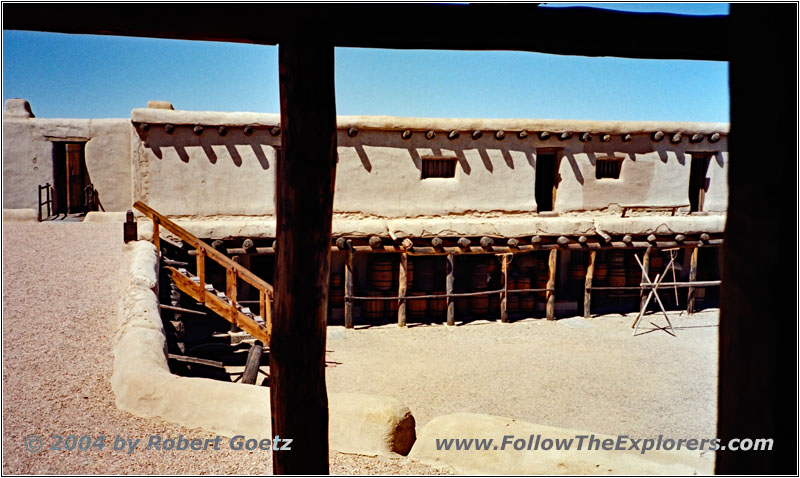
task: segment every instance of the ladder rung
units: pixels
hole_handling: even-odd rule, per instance
[[[212,284],[206,283],[204,287],[205,287],[205,290],[210,291],[215,291],[214,286]]]
[[[180,273],[183,275],[189,275],[186,269],[184,268],[179,268],[178,271]]]

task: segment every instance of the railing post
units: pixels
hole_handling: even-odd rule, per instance
[[[40,223],[42,220],[41,210],[42,208],[42,200],[41,198],[42,186],[38,185],[38,204],[37,219]]]
[[[354,253],[351,240],[347,240],[347,254],[345,272],[345,306],[344,315],[345,327],[349,329],[353,327],[353,287],[354,265]]]
[[[231,321],[233,325],[237,325],[237,278],[238,274],[235,268],[226,268],[226,294],[230,301],[231,317]]]
[[[693,246],[691,256],[689,276],[689,282],[695,282],[697,277],[698,255],[699,248]],[[693,314],[695,311],[695,286],[689,286],[688,289],[687,310],[688,314]]]
[[[398,308],[398,327],[406,327],[406,301],[405,297],[407,292],[407,272],[408,256],[406,252],[401,252],[399,267],[398,288],[399,303]]]
[[[205,249],[201,247],[196,249],[196,263],[197,275],[199,280],[199,284],[198,284],[200,300],[203,303],[205,303]]]
[[[643,272],[642,277],[640,283],[644,283],[645,279],[643,274],[649,274],[650,256],[652,247],[647,247],[646,251],[644,252],[642,264],[643,268]],[[640,293],[640,310],[644,307],[646,298],[649,294],[648,290],[646,295],[643,287]]]
[[[447,258],[447,268],[446,291],[448,295],[447,300],[447,325],[455,325],[455,298],[450,295],[454,293],[454,287],[455,279],[454,274],[455,270],[454,263],[454,253],[448,253]]]
[[[160,236],[159,219],[154,216],[152,220],[153,222],[153,243],[155,246],[158,254],[160,255]]]
[[[549,273],[547,285],[546,300],[546,316],[547,320],[555,320],[555,285],[557,262],[557,255],[558,249],[550,249],[549,255],[548,266]]]
[[[591,290],[596,257],[597,252],[593,250],[590,251],[589,262],[587,269],[585,280],[584,303],[584,317],[589,319],[590,315],[591,299]]]
[[[508,322],[508,311],[507,307],[508,291],[508,257],[505,253],[501,257],[501,270],[503,277],[503,291],[501,296],[500,307],[501,322],[506,323]]]

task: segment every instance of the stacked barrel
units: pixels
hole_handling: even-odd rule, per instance
[[[330,276],[329,295],[329,302],[331,309],[330,319],[328,320],[334,321],[334,316],[338,316],[337,320],[341,320],[342,309],[344,308],[344,277],[343,273],[332,272]],[[332,312],[335,310],[339,312],[336,313]]]
[[[368,283],[369,287],[365,292],[366,297],[383,297],[388,294],[392,294],[393,272],[393,263],[391,257],[385,254],[376,254],[369,257],[368,265]],[[389,301],[381,300],[365,300],[363,305],[365,318],[372,320],[382,319],[386,313],[386,309],[391,309],[388,305]]]
[[[522,293],[510,294],[510,296],[517,296],[518,311],[524,314],[532,314],[535,310],[535,297],[534,293],[526,292],[528,293]],[[529,274],[523,274],[515,278],[514,288],[518,290],[531,289],[533,282]]]
[[[604,252],[598,251],[595,258],[594,269],[592,280],[592,287],[603,287],[608,286],[609,265],[606,261],[606,257]],[[596,306],[603,306],[606,302],[608,294],[608,290],[597,290],[592,292],[592,304]]]
[[[569,271],[569,283],[568,290],[573,299],[579,302],[583,300],[585,288],[585,281],[587,269],[587,253],[584,251],[571,251]]]
[[[612,250],[608,252],[608,285],[611,287],[624,287],[626,283],[625,256],[623,250]],[[612,299],[618,299],[625,295],[623,290],[610,290],[608,296]]]
[[[486,291],[491,281],[489,266],[486,261],[480,261],[474,265],[472,287],[474,292],[479,292]],[[471,312],[473,317],[480,318],[487,316],[489,309],[489,295],[477,295],[470,297]]]

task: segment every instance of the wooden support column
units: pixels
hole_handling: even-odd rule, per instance
[[[344,318],[345,327],[349,329],[353,328],[353,301],[350,297],[354,296],[354,289],[353,285],[354,281],[354,252],[351,240],[347,240],[347,254],[345,267],[344,286],[345,291]]]
[[[649,278],[649,272],[650,256],[652,248],[648,247],[644,252],[643,261],[642,263],[644,272],[648,274]],[[640,293],[640,311],[644,307],[647,295],[649,294],[649,290],[645,291],[643,288]],[[644,282],[644,274],[643,274],[640,282]]]
[[[275,286],[275,306],[270,347],[270,382],[272,435],[294,440],[290,450],[273,450],[273,474],[329,474],[328,401],[325,378],[326,316],[328,298],[333,196],[335,184],[337,141],[334,77],[334,50],[332,45],[288,36],[281,39],[278,50],[281,115],[281,156],[276,165],[276,206],[277,244]]]
[[[589,319],[590,315],[591,297],[591,291],[593,275],[595,265],[596,255],[597,251],[591,250],[589,257],[589,263],[587,269],[585,280],[584,305],[584,317]]]
[[[557,249],[551,249],[549,253],[548,266],[549,273],[547,285],[548,290],[546,294],[546,316],[547,320],[555,320],[555,290],[554,292],[557,266]]]
[[[698,254],[699,248],[695,247],[691,251],[691,255],[689,277],[689,282],[693,282],[696,281],[697,272]],[[687,311],[690,314],[694,313],[695,295],[695,288],[691,286],[688,288]]]
[[[402,327],[406,327],[406,302],[405,298],[407,291],[407,270],[408,256],[406,252],[402,252],[400,256],[398,286],[398,297],[400,297],[398,307],[398,326]]]
[[[454,293],[454,286],[455,280],[454,273],[455,269],[454,264],[454,254],[450,252],[447,256],[447,269],[446,288],[446,292],[448,295]],[[455,325],[455,298],[447,296],[447,325]]]
[[[508,289],[508,256],[504,254],[501,261],[501,270],[503,277],[503,290],[500,303],[501,311],[501,322],[508,323],[508,311],[507,307]]]

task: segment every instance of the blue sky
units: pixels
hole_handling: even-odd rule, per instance
[[[728,70],[726,62],[643,60],[550,55],[524,52],[478,52],[336,48],[337,113],[432,117],[530,118],[620,120],[729,121]],[[170,100],[178,110],[279,112],[277,47],[241,44],[8,31],[3,31],[3,99],[21,97],[29,100],[37,117],[128,118],[132,108],[144,107],[149,99]],[[590,4],[590,6],[631,11],[655,11],[701,15],[728,13],[728,4],[613,4]],[[588,5],[563,3],[551,7]]]

